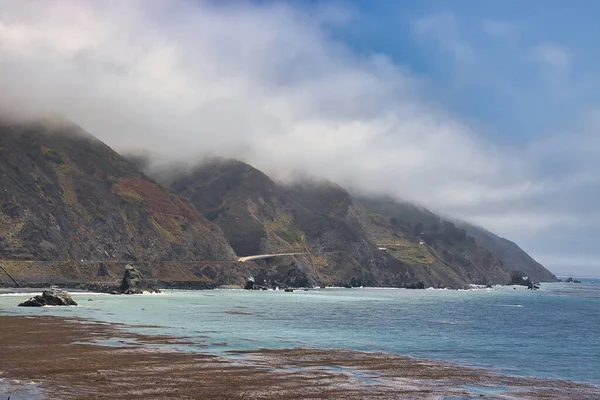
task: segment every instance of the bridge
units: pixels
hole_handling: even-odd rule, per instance
[[[310,253],[308,252],[294,252],[292,253],[286,253],[268,254],[264,254],[248,256],[238,258],[238,261],[243,262],[261,259],[276,257],[288,256],[301,255],[310,255]]]

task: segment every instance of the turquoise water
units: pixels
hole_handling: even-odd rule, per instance
[[[296,347],[318,347],[390,352],[489,368],[506,374],[561,378],[600,384],[600,282],[588,280],[581,284],[543,284],[539,291],[508,287],[465,291],[382,289],[325,289],[295,292],[227,290],[201,291],[165,291],[162,295],[114,296],[99,294],[73,294],[80,307],[29,309],[14,306],[30,295],[0,294],[0,314],[20,314],[76,316],[111,322],[160,326],[160,328],[136,328],[145,333],[165,333],[188,337],[194,345],[180,346],[184,350],[223,353],[229,350]]]

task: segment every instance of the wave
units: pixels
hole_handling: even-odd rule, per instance
[[[0,293],[0,297],[22,297],[33,296],[37,294],[41,294],[41,292],[19,292],[15,293]]]
[[[500,304],[495,306],[502,307],[509,307],[522,308],[525,306],[518,304]]]

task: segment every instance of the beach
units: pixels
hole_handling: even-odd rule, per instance
[[[593,386],[569,381],[505,376],[482,369],[456,366],[448,363],[374,352],[301,348],[270,350],[251,350],[232,352],[231,358],[174,349],[168,345],[187,343],[187,338],[133,333],[129,326],[88,321],[82,319],[50,316],[0,316],[0,345],[2,381],[10,385],[12,392],[0,394],[14,399],[38,397],[52,399],[150,399],[155,398],[200,399],[304,399],[308,398],[321,399],[436,399],[501,398],[544,399],[600,399],[600,390]],[[19,397],[19,383],[25,392],[31,397]]]

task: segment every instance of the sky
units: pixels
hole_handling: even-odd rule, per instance
[[[600,1],[508,0],[493,2],[473,0],[439,1],[268,1],[52,0],[4,0],[0,2],[0,108],[18,105],[59,111],[120,152],[145,151],[161,162],[196,162],[213,155],[240,158],[282,181],[300,173],[333,180],[358,192],[389,195],[416,202],[449,217],[467,220],[512,240],[558,275],[600,276],[600,54],[596,42],[600,34]]]

